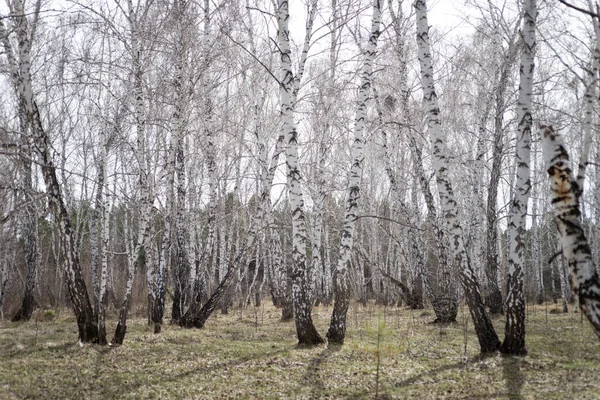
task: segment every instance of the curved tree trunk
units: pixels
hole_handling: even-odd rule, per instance
[[[83,279],[79,257],[76,251],[75,242],[69,215],[64,202],[57,176],[55,166],[49,148],[51,141],[43,126],[42,120],[34,96],[30,71],[31,62],[30,57],[31,46],[27,15],[22,1],[15,1],[12,19],[17,38],[18,63],[14,55],[12,47],[4,24],[0,20],[0,35],[8,61],[13,86],[15,87],[19,102],[31,129],[31,135],[30,142],[41,166],[42,174],[46,187],[50,210],[54,215],[57,224],[61,249],[65,257],[65,270],[70,297],[77,320],[80,342],[88,342],[105,343],[105,338],[99,336],[96,321],[96,316],[89,297],[86,285]]]
[[[349,278],[350,262],[356,228],[356,220],[358,216],[358,202],[360,194],[360,184],[362,176],[362,164],[364,157],[364,136],[366,112],[366,103],[371,87],[373,62],[376,54],[378,38],[380,34],[381,12],[383,0],[374,0],[371,31],[365,54],[364,64],[362,70],[357,102],[357,107],[354,131],[354,140],[352,148],[353,160],[350,172],[348,192],[346,202],[345,218],[340,245],[340,257],[334,275],[334,292],[335,298],[333,311],[327,336],[329,342],[343,344],[346,330],[346,316],[350,301],[350,285]]]
[[[498,349],[500,344],[498,337],[484,307],[477,278],[469,262],[464,246],[462,229],[458,217],[458,205],[454,197],[452,185],[448,172],[449,165],[447,159],[446,138],[441,128],[440,111],[435,90],[433,76],[433,67],[429,42],[426,4],[425,0],[417,0],[414,4],[416,10],[417,26],[417,41],[419,53],[424,100],[427,111],[427,122],[433,148],[433,160],[439,194],[443,212],[450,230],[450,241],[452,245],[455,264],[458,268],[459,275],[482,352],[490,352]]]
[[[579,300],[579,306],[592,325],[596,334],[600,337],[600,279],[592,261],[591,250],[583,229],[579,207],[579,201],[583,188],[573,176],[569,166],[569,157],[560,136],[554,132],[552,127],[545,127],[542,136],[543,151],[553,197],[552,201],[555,211],[555,219],[560,235],[563,252],[569,267],[569,281],[571,288]]]

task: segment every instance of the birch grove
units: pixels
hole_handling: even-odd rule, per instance
[[[510,3],[478,0],[455,6],[469,16],[469,28],[452,30],[444,19],[448,4],[413,0],[208,1],[86,0],[74,2],[10,0],[0,7],[0,170],[0,312],[15,321],[34,319],[46,310],[73,309],[80,343],[125,344],[130,319],[143,319],[157,336],[174,327],[211,329],[215,311],[244,320],[274,306],[283,326],[292,327],[299,345],[342,344],[358,332],[352,318],[373,305],[384,309],[418,309],[442,330],[470,310],[465,332],[475,331],[481,352],[526,353],[527,306],[568,312],[575,300],[598,331],[597,280],[600,204],[598,119],[599,27],[595,5],[582,0],[542,7],[533,0]],[[549,172],[552,191],[548,191],[544,170]],[[495,333],[504,324],[504,339]]]

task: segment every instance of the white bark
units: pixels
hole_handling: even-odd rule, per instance
[[[560,136],[553,131],[552,127],[545,127],[542,136],[542,142],[545,162],[550,179],[550,185],[553,196],[552,202],[555,212],[555,219],[559,231],[563,254],[567,261],[569,268],[569,280],[570,286],[574,293],[579,299],[579,305],[582,311],[591,323],[597,335],[600,336],[600,279],[592,261],[591,251],[582,226],[579,205],[581,190],[569,167],[569,158]]]
[[[354,130],[354,141],[352,147],[353,160],[350,170],[345,210],[344,224],[340,244],[339,257],[334,275],[334,284],[335,302],[329,330],[327,336],[330,341],[343,343],[345,335],[345,320],[350,298],[349,265],[355,238],[356,226],[356,221],[358,217],[358,203],[360,196],[360,184],[362,179],[365,139],[364,141],[365,121],[367,114],[367,100],[371,90],[373,65],[377,49],[377,42],[380,34],[381,12],[384,0],[373,0],[373,13],[369,40],[364,53],[364,63],[362,67],[357,99],[357,105]]]
[[[141,63],[142,50],[138,31],[139,17],[133,4],[132,0],[127,0],[127,13],[126,17],[129,22],[131,58],[133,75],[132,90],[134,98],[134,114],[136,130],[136,146],[135,154],[138,170],[138,188],[140,206],[138,227],[138,231],[132,253],[128,259],[127,278],[124,297],[119,314],[119,321],[112,342],[116,344],[122,344],[126,331],[126,325],[127,315],[131,301],[135,271],[141,251],[145,250],[147,277],[148,303],[156,297],[154,282],[154,266],[150,261],[150,249],[146,249],[152,202],[152,191],[149,180],[149,162],[146,158],[146,110],[143,85],[144,73]]]
[[[306,258],[307,235],[304,212],[304,206],[298,157],[298,143],[297,132],[294,117],[294,77],[292,72],[289,30],[289,0],[279,0],[277,5],[278,41],[281,59],[280,97],[281,107],[281,115],[286,146],[287,184],[290,204],[292,209],[292,228],[293,232],[292,255],[293,264],[292,275],[292,298],[298,338],[301,344],[311,344],[322,341],[315,329],[312,322],[307,283],[308,273]]]
[[[98,302],[97,306],[98,312],[98,328],[100,332],[105,332],[105,313],[106,295],[108,272],[109,267],[108,262],[109,227],[110,209],[110,192],[108,184],[107,145],[108,146],[105,133],[101,132],[101,143],[102,172],[103,176],[102,181],[104,185],[98,190],[104,190],[104,196],[103,203],[101,207],[100,232],[100,252],[101,256],[100,281],[98,295]]]
[[[50,210],[54,215],[58,229],[61,250],[64,255],[64,264],[70,296],[78,322],[79,334],[79,341],[84,342],[91,341],[105,343],[105,337],[99,337],[95,320],[96,316],[90,301],[82,273],[71,222],[57,176],[56,169],[50,150],[51,142],[42,122],[41,116],[34,96],[31,72],[31,45],[32,35],[35,29],[35,22],[30,29],[22,0],[12,2],[11,11],[14,31],[17,39],[17,51],[18,57],[15,56],[6,28],[0,18],[0,36],[8,62],[13,86],[15,87],[19,103],[19,111],[24,113],[27,120],[30,125],[30,140],[41,168],[46,188]],[[36,16],[39,12],[39,6],[36,11]]]
[[[446,136],[442,129],[440,117],[440,111],[434,85],[433,74],[433,67],[429,42],[426,4],[424,0],[416,0],[415,4],[417,23],[417,33],[418,55],[421,68],[421,78],[423,90],[424,103],[427,115],[427,125],[432,145],[433,162],[441,206],[449,228],[450,240],[452,247],[454,258],[465,293],[482,352],[492,351],[498,349],[499,341],[492,325],[484,309],[477,277],[468,261],[463,240],[463,233],[458,214],[458,205],[455,198],[449,174],[448,150],[446,143]]]
[[[525,303],[523,287],[525,242],[524,237],[526,227],[527,205],[530,195],[531,187],[530,172],[531,132],[532,126],[531,103],[533,80],[535,40],[535,24],[537,13],[536,0],[526,0],[523,6],[524,22],[522,35],[523,39],[523,45],[521,53],[521,60],[519,90],[517,105],[517,114],[518,128],[515,158],[516,172],[514,195],[511,201],[510,219],[508,225],[508,246],[509,246],[506,305],[507,309],[506,336],[503,346],[504,351],[521,353],[525,352]]]

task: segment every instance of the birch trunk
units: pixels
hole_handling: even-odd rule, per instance
[[[283,131],[286,143],[286,159],[288,192],[292,211],[292,224],[293,234],[292,257],[293,262],[292,273],[292,300],[298,340],[300,345],[311,345],[322,343],[322,339],[314,327],[311,314],[312,305],[309,298],[306,254],[307,238],[301,180],[298,157],[297,133],[294,118],[294,108],[293,99],[294,79],[291,67],[291,56],[289,32],[289,0],[279,0],[277,6],[278,38],[281,60],[281,70],[282,74],[280,82],[281,115],[283,123]]]
[[[552,202],[555,212],[555,219],[560,235],[563,253],[569,266],[569,281],[571,289],[578,298],[580,308],[590,322],[596,334],[600,337],[600,279],[592,261],[591,250],[583,229],[579,204],[582,188],[573,176],[569,166],[569,157],[566,151],[561,137],[553,131],[552,127],[545,127],[542,136],[542,142],[545,162],[550,180],[550,185],[553,196]]]
[[[525,248],[524,237],[526,226],[527,205],[531,191],[530,168],[531,132],[532,126],[531,103],[534,63],[536,7],[536,0],[525,0],[524,5],[523,46],[521,56],[519,96],[517,106],[518,132],[515,157],[516,171],[516,183],[514,196],[511,206],[511,216],[508,226],[509,248],[507,286],[505,337],[501,350],[504,354],[526,354],[525,339],[525,302],[523,288],[524,264],[524,252]]]
[[[560,253],[556,265],[557,265],[556,269],[559,276],[559,281],[561,300],[562,307],[563,313],[568,313],[568,304],[567,283],[566,270],[565,265],[564,252],[562,248],[560,237],[560,232],[558,232],[557,239],[557,244],[556,251],[557,249],[557,254]]]
[[[440,118],[440,111],[434,86],[433,71],[429,41],[426,4],[425,0],[417,0],[414,4],[416,10],[417,26],[417,40],[424,99],[427,112],[427,124],[433,148],[433,160],[439,194],[443,212],[450,230],[450,236],[455,264],[458,268],[459,275],[482,352],[496,351],[500,345],[498,337],[484,307],[477,278],[467,258],[463,240],[463,233],[458,217],[458,205],[455,199],[452,186],[448,172],[449,165],[447,157],[446,137],[442,130]]]
[[[97,197],[100,216],[100,246],[98,250],[100,254],[100,281],[97,289],[98,291],[95,306],[96,308],[98,329],[101,337],[106,337],[105,318],[106,293],[108,273],[108,252],[109,230],[109,205],[110,191],[108,190],[107,155],[107,148],[108,144],[103,130],[100,134],[101,146],[101,154],[98,166],[98,175],[102,174],[101,180],[99,178],[98,190],[104,193],[104,200],[101,193]],[[94,235],[99,232],[93,232]]]
[[[138,16],[134,8],[132,0],[127,0],[127,18],[129,22],[131,37],[131,50],[133,77],[134,112],[137,139],[136,158],[138,166],[138,191],[140,195],[140,213],[137,237],[128,260],[127,278],[124,297],[120,310],[118,322],[112,342],[114,344],[122,344],[127,330],[126,322],[131,300],[135,269],[143,253],[146,259],[150,259],[146,246],[152,202],[152,195],[149,180],[149,174],[146,156],[146,113],[143,86],[144,73],[141,63],[142,49],[139,42],[138,22]],[[150,299],[155,297],[152,285],[148,283],[148,304],[150,309],[151,303]],[[148,274],[152,274],[153,266],[150,262],[145,262]]]
[[[185,18],[189,11],[186,1],[176,1],[174,5],[174,22],[176,26],[176,40],[174,52],[174,60],[176,75],[173,84],[173,90],[175,94],[175,101],[173,117],[174,124],[173,132],[177,137],[177,146],[175,150],[174,173],[176,181],[175,213],[175,264],[172,269],[173,273],[174,289],[171,318],[171,323],[177,323],[184,312],[184,307],[187,297],[187,284],[189,280],[190,268],[187,249],[186,208],[185,163],[184,144],[187,121],[185,115],[189,91],[185,84],[188,50],[186,39],[186,29],[190,24]]]
[[[76,251],[75,242],[70,218],[64,202],[57,176],[55,166],[49,148],[51,141],[43,125],[33,91],[30,69],[31,65],[30,57],[31,45],[30,31],[27,18],[22,1],[15,1],[12,5],[11,14],[13,26],[17,39],[18,62],[14,54],[5,26],[0,19],[0,35],[8,61],[12,82],[16,90],[20,105],[20,109],[23,110],[31,131],[30,141],[40,164],[49,202],[49,207],[54,216],[58,229],[60,244],[62,251],[65,256],[65,270],[70,297],[77,320],[80,342],[105,342],[105,338],[100,337],[96,323],[96,316],[89,297],[86,285],[83,279],[79,256]]]
[[[36,306],[35,298],[34,294],[35,290],[39,259],[39,236],[37,218],[38,220],[38,213],[33,200],[32,170],[31,153],[29,150],[23,159],[23,173],[24,195],[30,198],[26,200],[23,234],[25,251],[25,257],[27,269],[25,284],[25,289],[20,308],[12,318],[13,321],[29,320]],[[28,132],[22,131],[24,139]]]
[[[532,243],[531,260],[532,272],[534,276],[536,295],[536,302],[540,305],[544,303],[544,290],[541,247],[541,238],[540,231],[541,227],[539,224],[540,219],[538,213],[538,198],[539,194],[538,185],[534,183],[532,194],[533,196],[532,212],[531,216],[532,224],[531,228],[532,236]],[[533,170],[534,182],[538,181],[535,178],[539,169],[537,166],[537,157],[534,144],[533,159]],[[545,210],[543,210],[540,215],[545,215]]]
[[[360,85],[358,90],[357,107],[354,130],[354,140],[352,148],[353,160],[350,171],[348,192],[346,202],[345,218],[340,245],[340,255],[334,275],[334,294],[335,298],[333,311],[327,336],[330,343],[343,344],[346,330],[346,317],[351,295],[349,278],[350,262],[356,229],[356,222],[358,215],[358,203],[360,195],[360,185],[362,177],[362,164],[364,157],[364,136],[367,101],[371,87],[373,62],[376,54],[378,38],[380,34],[381,12],[384,0],[374,0],[371,30],[369,40],[365,52],[364,64],[362,68]]]
[[[492,164],[488,189],[486,209],[486,219],[487,223],[486,232],[486,264],[485,273],[487,281],[486,303],[489,308],[491,314],[504,314],[504,306],[499,281],[500,256],[498,252],[498,212],[497,208],[498,192],[501,176],[502,163],[504,152],[504,119],[506,94],[513,65],[516,61],[518,38],[516,27],[508,43],[505,57],[498,60],[497,82],[494,88],[495,106],[494,125],[492,151]],[[490,12],[495,29],[493,39],[496,48],[502,48],[501,40],[500,23],[495,16],[495,12]]]
[[[413,165],[416,170],[419,186],[424,197],[427,208],[429,225],[433,228],[435,238],[438,262],[438,292],[434,293],[425,270],[424,265],[421,274],[424,284],[436,314],[436,322],[446,323],[455,321],[458,309],[458,300],[453,282],[450,278],[450,265],[448,261],[448,252],[447,239],[439,220],[435,203],[423,165],[421,146],[417,142],[414,134],[407,129],[402,128],[407,138],[412,157]],[[408,116],[410,93],[408,86],[408,72],[404,33],[401,26],[401,20],[403,16],[401,4],[397,15],[392,7],[388,7],[393,21],[392,25],[396,34],[396,49],[400,66],[401,105],[403,116],[402,121],[405,127],[411,126]],[[419,233],[413,230],[409,235],[413,254],[419,246],[414,242],[413,236]],[[414,226],[415,222],[408,219],[409,225]]]

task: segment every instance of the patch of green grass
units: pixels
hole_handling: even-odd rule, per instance
[[[17,323],[0,321],[0,398],[191,398],[212,399],[267,398],[375,398],[377,363],[379,363],[379,398],[596,398],[600,392],[600,343],[585,320],[582,324],[579,315],[567,314],[546,315],[544,308],[529,307],[527,317],[527,343],[529,355],[525,357],[479,356],[478,344],[466,309],[460,311],[457,324],[434,325],[418,311],[352,305],[348,315],[347,339],[345,346],[330,348],[324,345],[308,349],[297,349],[294,324],[279,322],[280,311],[268,306],[257,310],[233,311],[228,315],[215,314],[202,330],[191,330],[165,325],[161,334],[155,336],[142,318],[129,321],[125,345],[118,347],[88,345],[78,347],[76,326],[69,312],[61,310],[52,321]],[[313,318],[320,332],[326,332],[332,308],[314,308]],[[504,319],[493,320],[499,334],[503,333]],[[108,329],[113,329],[116,321],[107,320]]]

